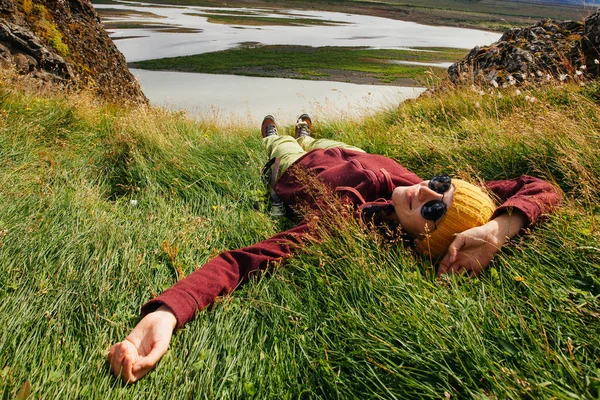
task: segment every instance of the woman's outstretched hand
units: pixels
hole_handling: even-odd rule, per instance
[[[494,228],[489,226],[488,224],[470,229],[458,234],[450,246],[438,269],[438,276],[445,274],[467,274],[471,276],[476,276],[489,264],[494,256],[498,251],[500,246],[497,238],[494,232]]]
[[[466,274],[472,277],[480,274],[489,264],[495,255],[505,243],[527,225],[528,221],[524,214],[518,211],[514,211],[511,215],[507,213],[501,215],[484,225],[469,229],[457,235],[457,236],[450,246],[438,269],[438,277],[447,274]]]
[[[127,383],[132,383],[142,378],[156,365],[168,349],[172,334],[177,322],[175,316],[168,307],[162,306],[155,311],[146,315],[123,341],[112,346],[109,351],[108,358],[113,374]]]

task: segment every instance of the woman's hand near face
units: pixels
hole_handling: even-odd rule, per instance
[[[528,224],[527,218],[520,211],[515,211],[511,214],[505,213],[484,225],[469,229],[459,234],[450,246],[438,269],[438,276],[445,274],[467,274],[471,276],[475,276],[488,266],[494,256],[505,243],[511,238],[518,234],[520,230]]]
[[[175,317],[168,307],[162,306],[155,311],[146,315],[123,341],[112,346],[109,351],[108,358],[113,374],[127,383],[132,383],[142,378],[156,365],[168,349],[172,334],[177,322]]]

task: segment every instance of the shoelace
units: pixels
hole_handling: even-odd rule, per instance
[[[265,129],[266,136],[268,136],[272,135],[277,134],[277,130],[276,126],[272,125],[268,125]]]
[[[301,136],[310,135],[310,131],[308,125],[309,124],[304,121],[298,121],[296,125],[298,133],[298,136]]]

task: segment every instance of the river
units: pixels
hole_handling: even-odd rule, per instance
[[[350,46],[402,49],[418,47],[445,47],[468,48],[491,43],[500,37],[495,33],[450,27],[430,26],[378,17],[333,12],[237,8],[220,8],[156,5],[132,2],[123,2],[115,5],[93,5],[100,10],[117,10],[121,13],[104,20],[127,22],[131,27],[108,30],[111,36],[128,62],[217,51],[252,42],[270,45]],[[132,70],[152,103],[174,109],[185,109],[193,115],[204,118],[239,119],[253,124],[262,119],[263,114],[272,113],[280,122],[289,123],[300,113],[305,112],[321,117],[358,115],[395,105],[407,98],[418,96],[425,89],[392,86],[362,85],[333,82],[183,73],[160,71]],[[324,25],[275,25],[253,26],[210,22],[210,14],[249,15],[287,20],[306,18],[323,21]]]

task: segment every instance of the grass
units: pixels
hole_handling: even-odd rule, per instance
[[[105,29],[141,29],[152,30],[158,32],[183,33],[199,33],[203,31],[200,29],[189,28],[185,28],[174,26],[169,24],[155,23],[150,23],[138,21],[112,21],[104,23]]]
[[[2,77],[0,96],[0,326],[0,398],[12,398],[28,381],[34,398],[509,398],[598,398],[600,394],[600,206],[600,84],[486,93],[460,88],[415,100],[369,118],[315,124],[316,136],[343,140],[373,152],[393,157],[424,177],[443,170],[464,178],[500,179],[528,173],[553,181],[565,191],[565,204],[532,233],[513,240],[479,279],[435,279],[433,268],[401,244],[384,243],[374,234],[332,212],[322,243],[309,245],[284,266],[254,279],[230,296],[225,296],[174,335],[172,346],[155,371],[135,385],[127,388],[111,376],[104,355],[109,345],[122,339],[135,325],[140,305],[222,250],[252,244],[284,228],[286,222],[271,219],[263,209],[264,188],[258,176],[265,157],[256,127],[189,120],[182,114],[153,109],[126,109],[100,105],[83,95],[44,94],[27,89],[22,82]]]
[[[390,61],[398,60],[422,62],[446,62],[459,60],[468,52],[463,49],[444,49],[443,48],[408,50],[373,49],[351,47],[267,46],[246,45],[233,49],[196,55],[150,60],[133,63],[132,67],[156,70],[176,70],[176,71],[275,77],[290,77],[302,79],[322,79],[348,81],[358,80],[379,84],[403,84],[422,85],[427,71],[436,70],[441,76],[446,69],[411,65],[391,64]]]
[[[474,13],[500,16],[506,19],[515,18],[529,18],[536,20],[543,18],[568,19],[577,19],[590,10],[595,9],[594,5],[594,1],[584,2],[576,6],[572,5],[569,6],[536,1],[518,0],[510,0],[506,1],[498,0],[483,0],[479,1],[461,0],[388,0],[383,2],[384,4],[400,6],[406,6],[434,10],[438,9],[455,11],[469,13]],[[366,0],[361,3],[369,4],[374,2]]]
[[[188,15],[206,17],[209,23],[214,23],[234,25],[257,26],[272,26],[276,25],[283,26],[328,26],[346,24],[345,22],[333,21],[310,18],[290,18],[289,16],[273,17],[268,17],[252,15],[241,15],[237,14],[229,15],[225,15],[221,13],[189,13],[185,15]]]

